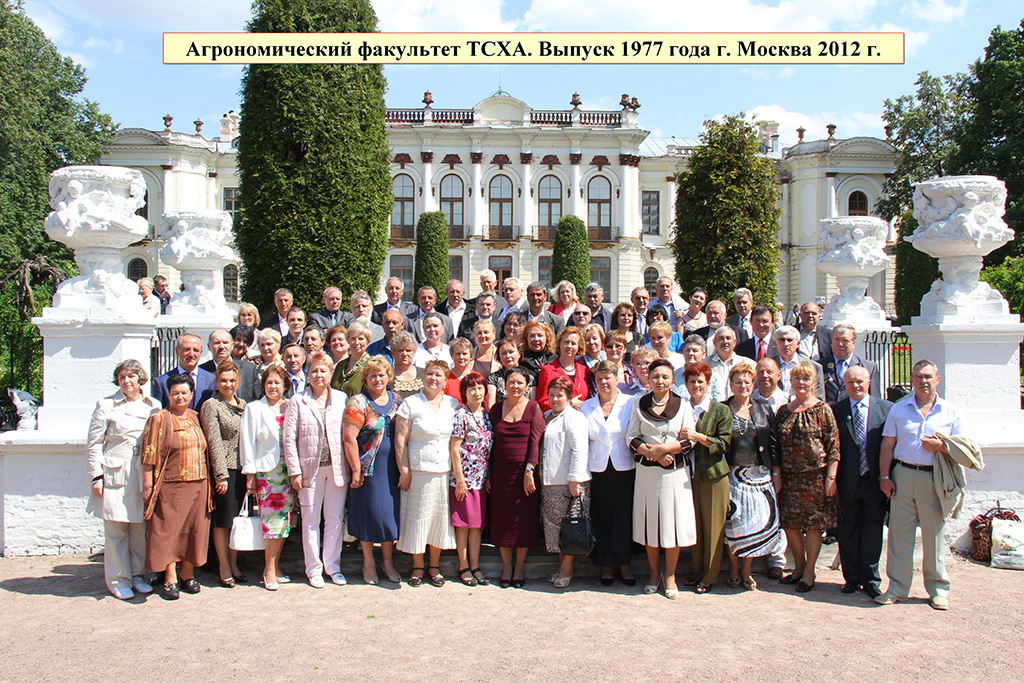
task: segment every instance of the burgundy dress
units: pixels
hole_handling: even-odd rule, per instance
[[[502,407],[504,402],[498,402],[492,407],[489,414],[494,436],[489,467],[489,476],[491,488],[489,496],[491,541],[498,547],[531,547],[538,544],[540,529],[540,489],[527,497],[523,486],[526,464],[538,465],[539,451],[545,425],[543,413],[536,401],[529,401],[520,420],[512,423],[502,420]]]

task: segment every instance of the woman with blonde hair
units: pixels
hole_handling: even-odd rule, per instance
[[[551,309],[552,315],[561,315],[565,321],[566,325],[570,325],[572,321],[572,316],[579,302],[575,285],[571,281],[563,280],[555,285],[553,289],[555,295],[556,303]]]
[[[488,320],[478,320],[473,327],[473,333],[475,345],[473,371],[477,372],[485,377],[502,366],[496,356],[494,343],[496,331],[493,323]]]
[[[282,439],[282,449],[293,488],[297,491],[301,514],[303,551],[306,575],[312,588],[324,588],[324,569],[335,584],[344,585],[348,582],[341,571],[340,558],[343,538],[342,529],[347,491],[351,474],[349,465],[342,448],[342,425],[347,399],[346,393],[330,388],[330,379],[335,369],[329,355],[320,351],[311,354],[307,361],[307,381],[305,390],[293,396],[287,403]],[[322,560],[320,532],[322,520],[324,528]]]
[[[281,354],[280,356],[281,338],[280,334],[277,330],[270,328],[266,328],[258,332],[256,343],[259,348],[260,357],[257,369],[259,377],[262,378],[263,374],[267,367],[273,364],[282,364]]]
[[[258,309],[252,304],[245,302],[240,302],[236,322],[239,324],[245,325],[258,333],[261,320]],[[248,359],[257,360],[260,356],[260,350],[257,336],[248,350],[247,355]]]

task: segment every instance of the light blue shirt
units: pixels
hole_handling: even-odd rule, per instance
[[[895,404],[890,411],[883,428],[883,437],[896,437],[894,456],[897,461],[920,466],[933,466],[933,454],[925,449],[921,442],[922,438],[933,435],[938,431],[951,436],[962,433],[961,422],[957,409],[950,403],[937,397],[933,406],[927,416],[922,416],[917,404],[915,394],[911,393],[909,396]]]

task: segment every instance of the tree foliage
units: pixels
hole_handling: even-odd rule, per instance
[[[578,217],[570,214],[562,217],[557,224],[552,256],[551,269],[552,285],[565,280],[573,283],[581,301],[586,286],[590,281],[590,262],[588,233],[585,223]]]
[[[777,206],[776,174],[772,161],[758,154],[759,146],[756,131],[741,116],[729,116],[721,121],[705,121],[700,144],[691,156],[688,169],[677,177],[676,220],[673,249],[676,259],[676,280],[684,292],[698,285],[704,287],[711,297],[731,302],[731,292],[742,285],[753,292],[755,304],[775,306],[779,260],[777,233],[780,212]]]
[[[433,287],[440,301],[443,297],[450,277],[448,253],[449,241],[448,223],[445,214],[440,211],[422,213],[419,218],[416,230],[416,247],[413,286],[414,292],[418,292],[421,287],[426,286]]]
[[[967,86],[971,115],[955,133],[956,148],[953,157],[958,173],[993,175],[1004,181],[1008,192],[1005,221],[1017,233],[1014,241],[986,257],[986,265],[993,265],[1010,255],[1024,256],[1024,20],[1018,29],[1004,31],[998,26],[992,31],[984,56],[971,66]]]
[[[95,163],[101,152],[101,146],[113,137],[110,117],[100,112],[97,104],[79,98],[86,80],[83,68],[61,54],[24,12],[20,0],[0,0],[0,273],[11,272],[21,260],[43,255],[70,258],[70,249],[46,238],[42,222],[49,211],[48,181],[51,171],[64,166]]]
[[[981,271],[980,279],[988,283],[995,289],[999,290],[1003,297],[1008,301],[1011,312],[1018,314],[1024,314],[1024,257],[1007,257],[998,265],[985,268]]]
[[[891,127],[892,141],[900,155],[895,172],[885,181],[884,196],[878,207],[880,217],[896,223],[897,235],[896,251],[895,300],[897,314],[904,325],[920,312],[920,301],[939,274],[936,260],[915,248],[903,238],[912,234],[918,225],[912,211],[913,183],[953,173],[953,156],[956,152],[955,133],[963,124],[967,116],[966,78],[962,73],[938,78],[922,71],[916,82],[917,92],[884,102],[883,120]]]
[[[235,224],[236,242],[245,267],[245,298],[268,308],[276,288],[286,285],[294,291],[296,305],[318,307],[322,291],[331,284],[340,286],[346,298],[357,288],[375,293],[386,254],[388,223],[392,200],[383,94],[386,86],[381,65],[285,64],[248,65],[243,77],[238,163],[241,201],[240,219]],[[255,0],[254,15],[247,28],[250,32],[339,33],[376,31],[377,19],[368,0]]]

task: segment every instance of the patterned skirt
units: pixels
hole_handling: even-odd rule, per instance
[[[778,497],[781,525],[784,529],[828,529],[837,526],[836,498],[827,498],[824,492],[827,467],[806,472],[792,473],[783,472],[781,489]]]
[[[729,472],[730,500],[725,529],[727,545],[732,553],[738,557],[760,557],[774,554],[781,549],[782,535],[780,531],[778,505],[771,481],[770,471],[762,466],[733,467]]]
[[[284,539],[289,536],[296,499],[287,471],[286,463],[282,459],[273,471],[257,473],[257,492],[264,539]]]
[[[569,491],[569,485],[547,485],[541,486],[541,519],[547,551],[551,553],[560,553],[560,532],[562,520],[569,510],[571,499]],[[584,515],[589,515],[590,509],[590,482],[581,482],[582,511]]]

